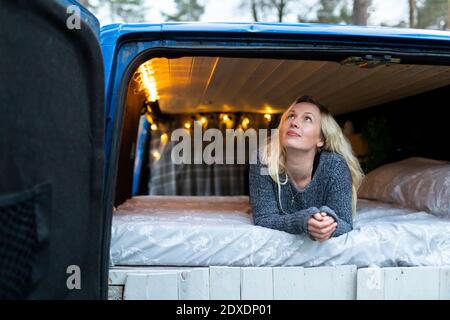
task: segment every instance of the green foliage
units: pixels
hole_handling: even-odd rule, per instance
[[[177,10],[176,14],[170,15],[171,14],[162,13],[166,20],[167,21],[199,21],[204,12],[204,6],[199,4],[196,0],[174,0]]]
[[[446,24],[448,26],[447,16],[448,18],[448,6],[449,8],[448,0],[417,0],[417,28],[428,28],[443,29]]]
[[[370,171],[386,163],[386,159],[387,160],[392,147],[392,140],[390,132],[388,126],[387,119],[383,116],[372,116],[368,121],[362,132],[368,143],[369,150],[366,167],[366,171]]]
[[[123,22],[145,22],[145,15],[144,4],[145,0],[109,0],[112,6],[112,13],[117,16],[121,18]]]
[[[98,5],[96,6],[94,11],[98,11],[99,8],[107,8],[110,14],[111,22],[121,22],[130,23],[145,22],[145,13],[147,9],[145,6],[145,0],[97,0]],[[89,1],[91,5],[93,1]]]
[[[308,19],[307,16],[310,10],[306,13],[302,15],[298,15],[298,22],[309,22],[329,24],[350,24],[352,20],[352,10],[350,6],[348,0],[321,0],[317,2],[316,6],[310,9],[317,11],[317,19]]]

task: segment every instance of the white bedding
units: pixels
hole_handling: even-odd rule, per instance
[[[220,212],[220,203],[212,201],[203,201],[202,207],[195,211],[187,202],[180,208],[173,210],[168,206],[149,206],[148,196],[131,198],[115,212],[113,218],[111,245],[111,262],[115,265],[190,266],[302,266],[355,265],[359,267],[376,266],[384,267],[393,266],[437,266],[450,265],[450,220],[441,218],[425,213],[397,207],[379,202],[360,199],[358,203],[358,214],[354,223],[354,230],[342,236],[328,240],[322,243],[310,240],[307,236],[290,234],[253,225],[251,216],[242,202],[243,197],[232,197],[239,200]]]

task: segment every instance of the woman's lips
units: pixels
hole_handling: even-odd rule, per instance
[[[292,130],[288,130],[287,133],[288,136],[299,137],[301,137],[301,135]]]

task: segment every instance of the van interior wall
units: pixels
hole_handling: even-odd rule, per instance
[[[116,182],[114,206],[117,206],[126,200],[131,197],[131,193],[133,180],[134,158],[138,130],[138,126],[142,108],[144,103],[143,96],[134,92],[134,82],[131,82],[128,88],[122,123],[121,136],[119,152],[118,168]]]
[[[450,85],[441,88],[366,109],[337,116],[336,119],[341,126],[349,119],[353,124],[355,133],[365,133],[369,138],[369,154],[383,152],[384,154],[372,155],[378,159],[371,169],[386,163],[397,161],[410,157],[423,157],[441,160],[450,160],[450,149],[446,147],[448,143],[446,139],[449,135],[449,120],[446,115],[450,98]]]

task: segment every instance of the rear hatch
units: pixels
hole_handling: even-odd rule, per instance
[[[136,148],[139,119],[146,97],[135,92],[133,77],[140,66],[148,61],[153,61],[159,71],[155,73],[156,89],[164,87],[165,93],[157,102],[161,113],[230,112],[281,113],[298,94],[312,94],[328,106],[335,116],[340,117],[362,110],[383,106],[422,94],[450,85],[450,39],[447,32],[369,27],[319,25],[309,24],[284,25],[280,24],[210,23],[169,23],[167,24],[131,25],[116,24],[104,27],[100,33],[106,68],[107,83],[106,134],[105,138],[108,200],[109,205],[119,204],[132,195],[132,185],[135,154],[142,155]],[[189,79],[180,87],[175,75]],[[250,78],[254,79],[254,86],[243,84]],[[440,98],[446,98],[445,91],[440,90]],[[246,99],[238,99],[245,94]]]

